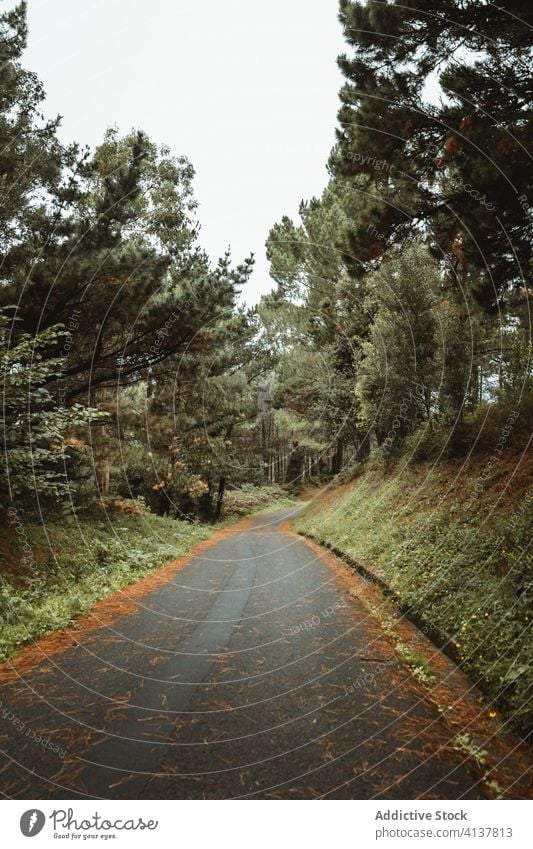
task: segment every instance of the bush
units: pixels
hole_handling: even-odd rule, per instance
[[[273,511],[277,508],[281,509],[285,506],[289,507],[294,504],[294,500],[289,494],[287,490],[280,485],[274,484],[267,486],[256,486],[252,484],[245,484],[242,488],[227,491],[224,499],[222,517],[236,516],[241,517],[270,507]]]
[[[412,464],[442,458],[462,457],[472,452],[478,455],[510,449],[519,450],[525,448],[530,438],[533,419],[533,393],[527,392],[519,399],[504,397],[496,401],[480,403],[472,412],[466,414],[462,420],[454,421],[435,419],[431,427],[426,423],[408,436],[398,448],[397,456],[406,456]]]

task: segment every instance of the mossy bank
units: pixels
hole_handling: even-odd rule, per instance
[[[329,544],[376,573],[397,595],[403,606],[449,636],[464,670],[505,713],[514,728],[524,734],[532,728],[533,706],[531,702],[533,642],[531,628],[533,591],[533,561],[530,543],[533,513],[533,463],[520,454],[492,464],[490,457],[472,462],[414,466],[400,460],[393,468],[367,467],[352,482],[318,497],[295,522],[295,528],[320,542]]]

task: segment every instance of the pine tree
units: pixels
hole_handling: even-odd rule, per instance
[[[399,256],[383,263],[381,267],[373,276],[370,284],[375,315],[368,341],[363,344],[364,358],[358,375],[357,392],[361,402],[361,424],[375,433],[379,445],[385,443],[389,451],[394,446],[398,448],[403,438],[423,421],[431,422],[437,375],[435,357],[436,320],[435,316],[436,296],[441,280],[438,268],[423,246],[414,243]]]
[[[355,192],[361,191],[361,181],[367,180],[367,191],[381,199],[381,207],[375,207],[370,228],[358,218],[351,232],[351,245],[363,258],[382,255],[388,244],[404,240],[415,229],[431,233],[434,252],[451,256],[455,267],[487,310],[499,305],[508,289],[522,287],[530,258],[531,215],[528,204],[530,175],[528,139],[531,133],[531,5],[523,0],[494,5],[480,0],[446,0],[437,5],[424,2],[360,3],[340,0],[340,19],[353,56],[341,56],[339,62],[347,81],[342,90],[337,147],[329,163],[338,180],[348,180]],[[425,87],[429,80],[440,85],[443,98],[428,100]]]

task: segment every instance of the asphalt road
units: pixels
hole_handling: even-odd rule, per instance
[[[81,644],[45,658],[35,669],[3,687],[0,696],[0,786],[5,797],[35,799],[58,798],[327,798],[432,799],[483,798],[478,783],[450,744],[450,731],[407,670],[379,625],[329,566],[302,540],[278,527],[288,513],[256,519],[190,560],[167,584],[136,600],[137,610],[83,636]]]

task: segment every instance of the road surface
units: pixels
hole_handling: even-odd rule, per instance
[[[38,666],[2,688],[0,698],[1,788],[5,797],[34,799],[119,798],[285,798],[432,799],[482,798],[481,786],[451,745],[449,729],[395,653],[392,643],[332,567],[304,541],[286,530],[283,524],[288,512],[254,519],[187,562],[168,583],[135,600],[136,610],[80,637],[80,644],[43,659]]]

